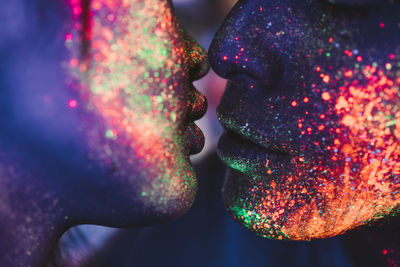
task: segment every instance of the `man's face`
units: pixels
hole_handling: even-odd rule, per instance
[[[395,211],[399,203],[400,155],[400,94],[400,5],[384,2],[377,6],[364,5],[361,1],[344,5],[332,4],[322,1],[239,1],[217,34],[210,50],[210,63],[218,74],[230,80],[218,110],[218,116],[226,131],[219,144],[219,155],[230,168],[224,190],[225,203],[229,212],[241,224],[260,235],[270,238],[299,240],[330,237]]]
[[[124,223],[129,221],[130,216],[137,218],[137,211],[157,218],[176,216],[183,213],[192,204],[197,184],[194,172],[189,159],[189,154],[201,150],[204,140],[201,132],[193,122],[204,114],[206,106],[205,98],[195,90],[191,82],[207,72],[204,51],[183,32],[173,13],[169,1],[164,0],[136,1],[80,0],[54,1],[50,4],[45,1],[20,1],[15,3],[20,9],[20,28],[24,30],[24,38],[17,37],[9,47],[3,80],[6,84],[3,90],[7,100],[2,107],[7,113],[2,122],[5,128],[19,136],[18,142],[23,141],[37,146],[49,156],[49,168],[56,169],[59,161],[69,170],[76,170],[76,174],[64,179],[79,192],[82,184],[91,190],[80,193],[86,194],[87,199],[98,199],[98,205],[103,206],[104,214],[124,215]],[[102,199],[105,192],[109,201]]]

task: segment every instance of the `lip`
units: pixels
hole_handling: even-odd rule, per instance
[[[210,68],[207,58],[204,53],[204,55],[200,55],[199,60],[191,67],[190,74],[190,78],[189,99],[188,97],[189,105],[185,126],[186,124],[185,131],[186,143],[189,150],[189,154],[195,154],[199,153],[203,149],[205,142],[205,138],[203,133],[199,127],[193,122],[203,117],[207,110],[208,105],[206,97],[197,90],[193,84],[194,81],[203,78],[208,72]]]
[[[217,109],[217,115],[218,119],[221,124],[225,129],[225,130],[230,131],[240,136],[245,139],[249,142],[253,143],[267,150],[274,151],[281,154],[285,154],[293,157],[297,154],[297,150],[288,144],[281,144],[272,140],[265,136],[264,136],[257,131],[256,128],[249,124],[245,121],[240,123],[238,119],[229,117],[224,114]]]
[[[195,154],[199,153],[203,149],[205,142],[205,138],[203,133],[199,127],[193,122],[189,122],[187,126],[185,131],[185,135],[187,139],[187,145],[189,149],[189,154]]]
[[[188,121],[194,121],[199,119],[203,117],[205,114],[207,110],[208,103],[207,102],[207,98],[202,94],[192,85],[190,89],[190,95],[189,99],[190,103],[188,115]]]
[[[208,104],[206,97],[202,94],[192,85],[190,89],[190,93],[189,98],[190,103],[188,115],[186,124],[185,135],[187,139],[187,142],[189,150],[189,154],[195,154],[199,153],[203,149],[205,142],[205,138],[203,133],[199,127],[193,122],[203,117],[206,113]]]
[[[228,166],[241,172],[253,175],[268,175],[273,173],[274,171],[283,167],[288,168],[291,160],[292,156],[282,151],[266,148],[257,144],[230,130],[226,130],[218,142],[218,155]]]

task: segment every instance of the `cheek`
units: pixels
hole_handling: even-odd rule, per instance
[[[337,235],[355,227],[393,212],[399,203],[400,183],[400,143],[399,139],[400,117],[400,78],[397,61],[389,59],[386,64],[374,66],[360,63],[359,68],[330,71],[319,70],[321,82],[310,94],[307,103],[291,106],[295,108],[302,105],[316,108],[309,110],[310,115],[300,119],[301,127],[293,125],[299,135],[303,136],[299,142],[303,154],[294,157],[289,166],[283,166],[272,169],[271,175],[262,177],[254,176],[250,178],[233,171],[226,185],[225,198],[229,210],[238,221],[259,234],[275,238],[304,239],[322,238]]]
[[[190,180],[195,177],[183,144],[182,130],[187,108],[187,95],[182,91],[188,84],[188,77],[185,71],[184,44],[182,36],[167,1],[149,0],[151,1],[92,1],[90,6],[91,20],[87,27],[82,28],[79,11],[76,17],[72,30],[66,34],[66,45],[70,48],[71,60],[65,64],[73,77],[73,90],[80,92],[77,101],[83,112],[88,114],[89,119],[84,122],[83,128],[93,160],[113,170],[114,175],[128,182],[129,186],[143,189],[143,192],[152,192],[151,197],[168,203],[168,198],[191,197],[196,183]],[[191,181],[187,192],[183,190],[185,186],[183,179]],[[75,1],[71,1],[72,10],[78,10],[74,5]],[[85,45],[90,47],[87,51],[81,51]],[[80,40],[84,32],[84,39]],[[162,190],[165,186],[169,190]]]
[[[14,2],[2,7],[0,11],[0,17],[7,23],[0,26],[0,36],[2,36],[0,43],[0,49],[4,45],[9,45],[16,41],[22,40],[25,36],[29,36],[30,29],[32,22],[28,20],[30,13],[26,9],[25,4],[21,1],[12,1]]]
[[[400,81],[396,73],[388,70],[390,63],[386,63],[386,69],[366,65],[360,70],[347,70],[341,80],[345,83],[340,86],[332,106],[337,117],[340,132],[340,136],[334,144],[336,151],[334,157],[344,165],[343,172],[366,187],[370,187],[371,192],[376,190],[377,194],[375,198],[385,197],[389,199],[392,194],[398,191],[397,180],[400,174],[399,164],[400,154],[398,149],[400,144],[398,127],[400,120],[400,104],[399,89]]]
[[[77,130],[79,127],[79,119],[75,111],[75,93],[70,91],[65,81],[69,79],[70,77],[61,66],[65,50],[62,43],[58,40],[50,45],[41,47],[40,57],[37,53],[31,53],[30,49],[19,49],[16,54],[12,54],[7,66],[7,70],[3,72],[6,82],[4,89],[7,101],[4,102],[9,114],[1,119],[9,121],[8,127],[15,128],[25,136],[33,137],[40,142],[48,143],[60,150],[68,150],[68,147],[59,147],[68,144],[76,144],[77,136]]]
[[[188,78],[185,72],[184,47],[182,37],[168,3],[153,0],[132,3],[124,1],[95,1],[90,5],[91,19],[85,30],[80,23],[80,13],[76,15],[77,19],[72,31],[66,34],[66,43],[71,49],[70,71],[75,77],[77,86],[87,87],[82,95],[83,101],[89,101],[89,106],[93,107],[107,126],[106,134],[113,138],[117,135],[128,135],[142,137],[152,132],[157,136],[170,135],[183,120],[187,101],[182,89],[188,84]],[[81,47],[89,44],[88,55],[81,55]],[[79,41],[82,31],[87,40]],[[76,7],[71,3],[73,12]]]
[[[388,62],[384,67],[365,65],[353,70],[343,70],[332,76],[336,78],[325,82],[332,85],[332,89],[321,93],[321,103],[324,103],[326,117],[325,130],[325,137],[329,141],[323,149],[323,153],[308,157],[309,161],[295,163],[295,174],[286,178],[301,181],[301,177],[306,176],[312,178],[308,185],[301,187],[310,195],[303,201],[298,193],[299,188],[294,189],[294,185],[280,188],[284,195],[295,194],[298,198],[296,208],[291,214],[291,218],[285,223],[282,231],[295,238],[331,236],[364,223],[367,221],[379,218],[391,212],[399,203],[398,196],[400,192],[400,158],[399,145],[400,102],[399,91],[400,86],[399,71],[391,68],[398,63]],[[317,143],[319,138],[312,139],[312,134],[310,140]],[[313,173],[303,174],[313,168]]]
[[[327,119],[332,120],[331,132],[334,133],[331,152],[332,160],[354,163],[360,173],[364,172],[363,168],[378,168],[384,172],[390,173],[398,160],[397,150],[399,134],[398,127],[400,120],[400,106],[399,87],[400,81],[395,70],[391,72],[391,62],[383,68],[366,65],[358,69],[342,70],[341,75],[336,76],[335,89],[332,93],[325,92],[320,95],[328,104],[331,116]],[[375,173],[377,181],[385,176],[381,171],[380,175]]]

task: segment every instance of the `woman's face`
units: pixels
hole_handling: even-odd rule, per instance
[[[51,173],[60,185],[60,192],[68,192],[81,202],[82,216],[86,222],[91,222],[92,218],[99,218],[96,223],[131,225],[132,220],[142,223],[180,215],[189,208],[194,198],[197,186],[195,175],[188,156],[202,149],[204,138],[200,130],[193,122],[204,114],[206,107],[206,98],[195,90],[192,81],[200,78],[208,71],[204,51],[182,30],[173,13],[171,3],[166,0],[104,0],[28,1],[16,1],[19,23],[13,23],[24,33],[26,38],[16,39],[7,59],[9,63],[3,80],[8,81],[4,89],[8,98],[7,103],[2,104],[10,115],[3,122],[13,134],[28,144],[39,148]]]
[[[218,110],[218,118],[226,130],[219,142],[219,155],[230,168],[224,188],[224,199],[228,210],[239,223],[258,234],[268,238],[300,240],[330,237],[396,211],[400,200],[400,4],[378,1],[379,5],[370,5],[371,1],[346,1],[346,6],[317,0],[285,1],[246,0],[238,2],[218,32],[210,49],[210,62],[215,71],[229,82]]]

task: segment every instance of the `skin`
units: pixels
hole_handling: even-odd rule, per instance
[[[235,220],[258,235],[275,239],[304,240],[330,237],[396,212],[399,206],[400,180],[400,98],[399,94],[400,78],[400,4],[389,1],[338,1],[331,3],[324,1],[268,1],[249,0],[238,2],[217,33],[209,52],[211,66],[220,76],[230,80],[217,111],[219,120],[227,131],[219,141],[219,156],[228,166],[228,173],[224,187],[224,199],[227,209]]]
[[[113,1],[100,0],[86,1],[31,1],[17,0],[3,9],[4,17],[11,23],[0,28],[1,78],[2,97],[0,107],[3,115],[0,119],[0,209],[1,223],[0,266],[43,266],[50,252],[64,231],[77,224],[95,224],[117,227],[138,227],[168,221],[184,214],[192,204],[197,187],[196,178],[188,155],[201,151],[204,141],[202,133],[193,122],[204,114],[207,100],[192,85],[193,81],[205,75],[208,69],[204,51],[181,28],[174,15],[170,2],[161,0]]]

